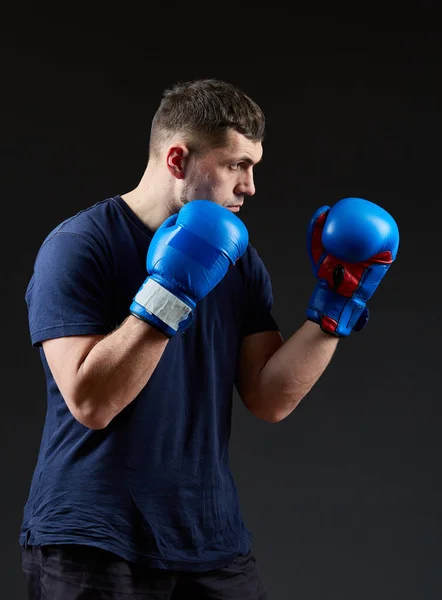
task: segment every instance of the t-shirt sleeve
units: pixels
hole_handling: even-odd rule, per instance
[[[41,346],[41,342],[47,339],[68,336],[90,334],[108,334],[114,327],[111,308],[112,298],[108,273],[110,267],[103,254],[92,240],[81,234],[66,232],[57,232],[46,239],[40,248],[34,263],[34,269],[26,291],[25,298],[28,309],[28,318],[32,346]]]
[[[245,314],[243,322],[242,333],[243,337],[260,332],[272,330],[280,330],[272,313],[273,307],[273,292],[270,277],[263,261],[253,246],[249,245],[248,256],[245,262],[245,276],[246,298]]]

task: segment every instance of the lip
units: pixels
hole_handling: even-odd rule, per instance
[[[238,212],[240,209],[242,205],[242,204],[238,205],[231,205],[227,206],[228,209],[233,212]]]

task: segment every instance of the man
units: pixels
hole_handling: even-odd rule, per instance
[[[320,377],[337,348],[338,340],[364,325],[368,317],[365,304],[396,254],[395,230],[386,212],[379,217],[389,226],[371,231],[366,215],[382,211],[377,205],[322,207],[309,223],[309,251],[318,280],[303,326],[284,342],[272,315],[272,290],[269,276],[237,213],[246,198],[255,194],[253,171],[262,158],[265,118],[258,105],[238,88],[216,79],[181,83],[166,91],[152,122],[148,165],[137,187],[128,193],[103,200],[61,223],[43,240],[26,293],[32,344],[38,347],[47,380],[48,406],[39,456],[25,508],[20,540],[30,599],[46,600],[84,598],[203,598],[261,600],[267,597],[251,549],[251,535],[243,523],[228,458],[233,385],[248,409],[256,416],[273,424],[287,417]],[[338,255],[357,247],[361,252],[357,272]],[[361,216],[360,235],[351,245],[345,243],[357,215]],[[354,291],[365,277],[372,281],[365,297],[356,298]],[[379,266],[378,252],[387,252],[373,280],[371,265]],[[350,227],[344,217],[354,211]],[[346,294],[337,293],[341,284]]]

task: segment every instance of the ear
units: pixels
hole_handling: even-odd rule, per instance
[[[169,171],[172,176],[178,179],[184,179],[185,173],[186,159],[189,153],[188,149],[184,146],[173,146],[168,149],[166,158],[167,162],[167,166]]]

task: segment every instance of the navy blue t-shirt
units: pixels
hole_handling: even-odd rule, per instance
[[[266,268],[252,245],[218,285],[197,305],[194,322],[188,330],[171,338],[148,383],[135,399],[102,430],[91,430],[79,423],[71,414],[51,374],[41,344],[45,339],[85,334],[109,334],[127,318],[131,301],[146,277],[146,253],[153,234],[138,218],[119,195],[86,208],[57,226],[46,238],[39,249],[26,293],[31,341],[39,350],[47,382],[47,409],[39,453],[26,504],[20,534],[21,545],[65,544],[85,544],[99,547],[150,567],[203,571],[226,565],[238,555],[248,553],[252,536],[242,520],[237,491],[229,465],[228,449],[235,374],[241,341],[246,335],[278,328],[272,316],[272,288]]]

